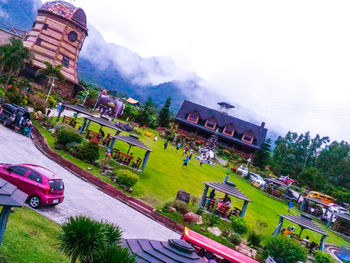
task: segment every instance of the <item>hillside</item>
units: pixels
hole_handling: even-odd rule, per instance
[[[159,57],[143,58],[136,53],[124,47],[106,42],[100,32],[90,24],[89,27],[89,34],[83,47],[79,61],[78,71],[80,78],[94,83],[104,88],[109,89],[116,90],[121,93],[125,93],[134,98],[143,101],[151,96],[157,104],[163,104],[167,96],[171,96],[173,103],[172,108],[177,109],[185,98],[189,98],[189,96],[183,92],[185,83],[191,83],[191,89],[198,86],[195,81],[187,76],[200,79],[193,73],[182,72],[169,57]],[[25,29],[30,30],[37,13],[36,10],[41,5],[41,1],[37,0],[28,0],[26,1],[16,0],[7,1],[7,3],[0,1],[0,27],[7,29],[13,26],[19,29]]]

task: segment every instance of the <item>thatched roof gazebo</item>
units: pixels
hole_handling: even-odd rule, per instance
[[[325,243],[325,239],[328,235],[324,230],[317,225],[315,223],[309,216],[303,215],[299,216],[291,215],[279,215],[280,219],[278,224],[273,234],[274,235],[278,235],[281,231],[283,224],[283,220],[285,219],[298,225],[301,229],[301,230],[298,236],[300,237],[304,229],[308,229],[314,232],[318,233],[322,235],[320,243],[319,250],[323,251],[324,249]]]
[[[28,195],[21,191],[15,186],[0,178],[0,206],[3,206],[0,216],[0,245],[1,245],[6,228],[7,223],[11,210],[12,207],[22,207],[26,200],[28,196]]]

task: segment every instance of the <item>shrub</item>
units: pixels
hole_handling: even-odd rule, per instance
[[[241,235],[247,233],[248,229],[246,223],[243,218],[239,217],[232,217],[231,220],[231,224],[234,231],[235,232]]]
[[[324,252],[317,250],[315,253],[314,259],[314,263],[335,263],[336,261],[328,254]]]
[[[57,143],[65,146],[70,143],[81,143],[83,139],[81,135],[78,132],[68,128],[60,128],[57,133]]]
[[[238,246],[242,241],[242,240],[239,234],[235,233],[234,233],[230,236],[230,240],[233,245]]]
[[[248,245],[255,247],[258,247],[259,246],[262,239],[262,236],[256,232],[255,231],[251,231],[248,236],[247,242],[248,240]]]
[[[34,112],[40,111],[45,114],[46,110],[46,106],[45,99],[39,97],[34,95],[29,95],[29,101],[30,103],[33,107],[34,108]]]
[[[191,210],[195,205],[199,204],[200,200],[200,197],[194,196],[192,195],[190,198],[190,204]]]
[[[213,210],[213,212],[208,215],[206,215],[205,220],[207,225],[210,227],[214,226],[217,222],[218,224],[219,218],[220,217],[215,214],[215,210]]]
[[[270,255],[272,257],[278,262],[283,263],[296,263],[299,261],[305,262],[307,256],[307,252],[305,248],[301,247],[296,241],[284,236],[273,236],[268,239],[266,246],[264,250],[264,254],[265,258]]]
[[[174,200],[176,201],[171,202],[171,206],[175,208],[176,208],[177,211],[183,214],[187,212],[187,203],[183,201],[179,200]]]
[[[99,157],[99,148],[98,144],[95,143],[90,141],[84,141],[83,143],[76,146],[76,151],[74,155],[75,156],[80,159],[83,160],[87,161],[91,163],[98,159]]]
[[[121,169],[123,170],[119,170],[117,174],[117,183],[121,185],[125,186],[129,188],[135,185],[137,182],[139,178],[138,175],[137,175],[129,170],[125,170]]]

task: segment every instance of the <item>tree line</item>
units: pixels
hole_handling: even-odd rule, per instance
[[[271,140],[265,141],[261,148],[256,154],[253,164],[261,168],[269,167],[274,174],[279,175],[287,175],[296,180],[299,185],[310,190],[317,190],[333,196],[342,202],[350,202],[350,145],[344,141],[339,142],[335,140],[331,142],[329,137],[322,137],[318,134],[312,138],[309,132],[298,134],[299,133],[289,131],[284,137],[279,136],[275,142],[275,147],[271,153]]]

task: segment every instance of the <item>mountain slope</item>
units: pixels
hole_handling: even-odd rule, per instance
[[[120,93],[125,93],[134,98],[143,101],[151,96],[157,104],[163,104],[168,96],[171,96],[173,103],[172,108],[177,109],[185,98],[189,98],[189,94],[185,94],[184,89],[185,82],[194,82],[200,78],[193,73],[182,72],[170,58],[166,57],[158,57],[144,58],[124,47],[114,44],[106,42],[101,34],[91,25],[89,25],[89,35],[86,39],[79,59],[78,70],[79,77],[83,79],[94,83],[104,88],[115,90]],[[0,27],[7,29],[13,26],[19,29],[23,29],[30,30],[37,13],[37,9],[41,4],[41,0],[2,0],[0,3]],[[197,84],[192,87],[198,87]]]

